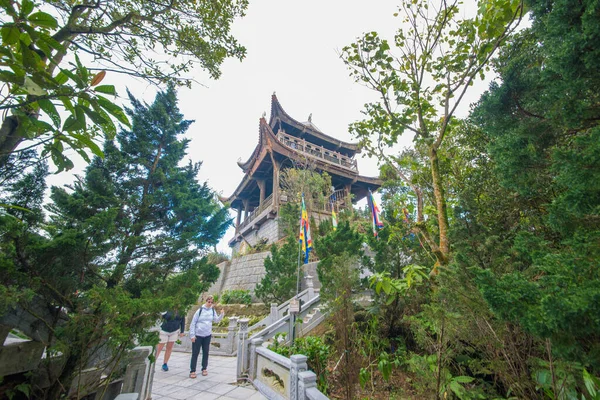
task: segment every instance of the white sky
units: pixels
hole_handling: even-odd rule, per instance
[[[348,124],[361,119],[361,109],[365,103],[375,100],[374,93],[353,81],[339,56],[342,48],[350,44],[364,32],[377,31],[382,36],[391,40],[401,18],[392,16],[397,9],[397,2],[385,0],[307,0],[301,1],[279,0],[251,0],[246,17],[236,22],[233,27],[234,36],[248,49],[245,61],[227,60],[222,67],[222,77],[217,81],[209,81],[201,71],[196,78],[206,86],[196,85],[191,89],[179,89],[179,106],[186,119],[195,119],[187,134],[190,139],[189,155],[192,160],[204,162],[198,177],[200,181],[207,181],[214,190],[225,196],[231,195],[244,175],[236,163],[238,159],[246,162],[258,141],[258,122],[264,111],[269,118],[271,95],[275,91],[285,111],[298,121],[306,121],[311,112],[314,124],[327,134],[344,141],[355,142],[348,132]],[[136,97],[152,103],[157,89],[134,80],[123,82],[108,74],[102,84],[116,84],[118,92],[125,94],[124,87],[128,87]],[[358,157],[360,175],[378,176],[376,161]],[[73,176],[67,172],[51,177],[49,185],[58,185],[70,182]],[[217,247],[219,251],[230,253],[227,243],[234,233],[231,228]],[[79,161],[76,173],[81,173],[84,163]]]

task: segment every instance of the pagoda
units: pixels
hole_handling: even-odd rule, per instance
[[[254,246],[260,243],[267,244],[277,242],[283,235],[278,225],[278,213],[281,204],[288,200],[280,190],[280,172],[286,168],[292,168],[299,163],[304,165],[307,161],[319,172],[326,172],[331,176],[332,186],[332,197],[336,202],[335,207],[339,209],[351,207],[352,202],[356,202],[367,196],[369,189],[374,191],[382,185],[379,178],[360,176],[355,157],[360,151],[357,144],[340,141],[324,133],[313,124],[310,116],[307,122],[300,122],[286,114],[274,92],[272,96],[270,119],[268,124],[264,115],[259,121],[259,136],[257,145],[247,161],[237,163],[244,173],[244,177],[232,195],[222,200],[230,204],[231,208],[237,211],[234,237],[228,242],[235,255],[246,246]],[[320,210],[308,210],[314,212]]]

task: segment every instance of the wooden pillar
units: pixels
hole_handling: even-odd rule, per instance
[[[249,213],[249,199],[243,199],[242,202],[243,202],[244,212],[244,222],[247,218]]]
[[[262,205],[265,198],[266,188],[266,181],[263,179],[256,179],[257,185],[259,189],[260,193],[259,204],[259,206]]]
[[[344,201],[343,203],[345,208],[347,209],[352,207],[351,196],[351,184],[347,184],[345,186],[345,190]]]
[[[236,210],[237,210],[236,227],[236,232],[239,226],[241,221],[242,207],[240,206],[238,206]]]
[[[277,160],[273,159],[273,189],[272,187],[273,204],[274,210],[278,210],[279,206],[279,200],[280,190],[279,186],[280,184],[279,182],[280,164]]]

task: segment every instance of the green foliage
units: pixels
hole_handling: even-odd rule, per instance
[[[598,93],[589,89],[600,82],[598,63],[590,58],[599,51],[598,43],[589,41],[598,36],[598,24],[588,17],[599,9],[595,2],[554,1],[551,6],[534,0],[531,4],[533,19],[532,26],[512,38],[494,66],[502,78],[501,83],[492,85],[473,113],[474,120],[488,136],[489,153],[496,165],[495,172],[500,185],[518,211],[498,210],[497,219],[511,222],[510,235],[498,234],[503,252],[503,269],[494,268],[478,272],[478,285],[494,313],[504,320],[517,324],[536,338],[550,341],[555,366],[565,362],[580,363],[592,369],[596,375],[600,369],[597,332],[600,309],[596,308],[600,278],[594,261],[598,256],[600,193],[598,185],[600,160],[599,155]]]
[[[64,152],[65,145],[75,150],[87,161],[91,161],[88,152],[100,157],[102,153],[96,141],[104,135],[112,139],[116,132],[115,121],[128,125],[129,121],[121,108],[100,94],[116,95],[113,85],[99,85],[107,72],[103,71],[95,74],[82,64],[75,53],[75,61],[59,68],[54,57],[67,51],[66,43],[61,43],[53,36],[59,28],[57,18],[43,11],[36,10],[39,6],[31,1],[25,0],[21,3],[14,1],[5,1],[0,6],[7,17],[0,28],[2,43],[0,79],[9,86],[7,92],[3,93],[1,109],[12,111],[10,118],[17,125],[10,134],[23,140],[37,141],[43,145],[42,156],[50,157],[59,170],[70,169],[73,165]],[[4,139],[9,125],[3,123],[3,156],[0,160],[2,164],[9,162],[7,156],[15,148],[8,148],[19,141],[12,138]],[[43,119],[38,118],[40,114],[45,115]],[[61,114],[67,117],[62,121]]]
[[[116,122],[129,126],[128,118],[119,106],[103,95],[116,96],[114,85],[100,84],[107,74],[105,70],[94,70],[84,65],[80,58],[92,54],[97,65],[109,65],[111,71],[142,78],[154,83],[178,82],[190,85],[192,77],[182,76],[197,64],[215,78],[220,76],[219,67],[226,57],[244,58],[245,50],[229,33],[231,22],[239,16],[243,16],[247,5],[245,0],[221,1],[216,9],[208,2],[181,1],[176,4],[158,4],[152,1],[126,1],[117,3],[81,4],[64,4],[51,1],[34,2],[30,0],[5,0],[0,5],[2,17],[0,29],[2,44],[0,54],[0,80],[7,85],[0,98],[0,110],[10,111],[11,115],[3,118],[0,134],[0,165],[5,164],[8,156],[23,142],[42,146],[42,155],[50,157],[60,171],[73,166],[66,150],[73,149],[89,162],[91,154],[101,157],[102,153],[97,141],[105,136],[112,139],[116,133]],[[162,55],[158,59],[152,55],[153,50]]]
[[[372,317],[367,322],[360,325],[358,331],[358,340],[357,347],[360,349],[359,354],[362,360],[359,375],[359,383],[363,389],[370,383],[371,392],[375,392],[374,377],[374,369],[378,370],[385,381],[389,381],[393,367],[399,367],[401,361],[399,356],[402,355],[402,351],[397,351],[392,356],[387,352],[390,350],[389,339],[379,336],[379,322],[377,317]]]
[[[290,203],[300,204],[302,194],[304,193],[305,203],[308,210],[323,210],[328,202],[331,191],[331,177],[325,172],[318,172],[309,164],[307,159],[307,165],[297,165],[293,168],[287,168],[281,171],[280,184],[282,191],[287,197]]]
[[[398,279],[394,279],[390,278],[389,273],[375,274],[370,277],[371,286],[375,288],[375,292],[379,295],[384,294],[391,297],[392,299],[396,296],[406,296],[411,289],[422,284],[430,278],[425,272],[425,267],[414,265],[408,265],[402,269],[402,278]]]
[[[337,258],[344,256],[352,258],[358,261],[364,255],[363,246],[364,236],[351,227],[349,221],[343,221],[338,226],[337,231],[332,231],[322,238],[315,238],[314,243],[316,253],[320,256],[320,260],[317,270],[320,282],[326,290],[321,292],[321,296],[325,295],[327,298],[329,287],[333,292],[330,294],[335,297],[336,290],[331,284],[340,278],[335,274],[341,272],[336,270],[338,268],[346,268],[358,270],[360,264],[357,262],[351,266],[343,266],[336,265]],[[354,272],[345,277],[352,278],[355,274]]]
[[[264,263],[265,271],[265,275],[261,281],[256,286],[254,294],[266,304],[275,303],[280,304],[290,299],[296,293],[298,277],[299,248],[296,236],[288,235],[285,242],[281,245],[275,244],[271,246],[271,254],[265,258]]]
[[[268,315],[253,315],[249,316],[244,316],[244,318],[248,318],[249,319],[248,326],[252,326],[256,324],[265,318]],[[219,323],[213,324],[214,327],[223,328],[225,328],[229,326],[230,317],[224,317]],[[244,304],[242,303],[231,303],[234,304]],[[219,302],[215,300],[215,304]],[[216,300],[216,296],[214,296],[215,298]]]
[[[215,251],[210,253],[206,255],[207,260],[209,263],[217,265],[225,261],[229,261],[230,260],[230,256],[224,253]]]
[[[16,201],[34,212],[26,212],[10,208],[0,218],[0,238],[2,279],[0,287],[2,294],[0,315],[5,315],[15,308],[29,312],[41,328],[30,333],[30,323],[17,327],[30,336],[35,334],[47,347],[49,356],[41,362],[44,369],[60,352],[64,364],[45,388],[38,387],[32,374],[32,397],[61,398],[71,386],[71,382],[80,369],[93,365],[117,376],[124,371],[110,359],[119,359],[137,343],[152,343],[146,332],[166,309],[185,309],[196,301],[199,293],[205,290],[217,279],[219,271],[203,257],[207,249],[215,245],[230,223],[227,213],[215,199],[214,192],[195,180],[199,165],[179,165],[185,154],[187,141],[180,138],[190,124],[179,112],[174,89],[170,87],[166,92],[159,93],[153,105],[144,105],[132,97],[133,109],[129,110],[133,129],[117,134],[118,146],[112,141],[106,141],[104,159],[96,157],[82,176],[69,188],[52,188],[51,220],[43,220],[40,208],[43,197],[45,168],[34,169],[33,175],[13,182],[6,201]],[[89,387],[80,387],[80,394],[91,393],[100,382],[92,382]]]
[[[248,305],[252,304],[252,299],[249,291],[247,290],[233,289],[235,290],[227,290],[220,294],[220,301],[224,304],[244,304]]]
[[[326,345],[321,337],[311,336],[296,338],[291,346],[282,344],[280,338],[286,334],[276,334],[274,341],[268,348],[273,351],[288,358],[293,355],[298,354],[307,356],[307,362],[309,370],[313,371],[317,376],[317,386],[320,391],[326,394],[328,386],[327,379],[329,375],[327,365],[331,352],[330,346]]]
[[[448,264],[450,252],[449,227],[446,186],[439,154],[443,149],[444,139],[456,128],[455,113],[468,90],[477,79],[483,78],[492,56],[520,21],[523,11],[522,3],[517,0],[479,2],[476,16],[467,19],[467,5],[460,2],[448,3],[444,1],[408,0],[401,2],[400,13],[403,21],[392,42],[381,38],[377,32],[368,32],[356,42],[343,49],[342,57],[350,70],[350,75],[358,82],[374,90],[379,97],[377,102],[367,103],[363,112],[367,119],[351,124],[351,131],[369,155],[376,157],[397,175],[412,192],[416,200],[416,220],[412,228],[427,245],[436,262],[433,271]],[[405,133],[414,137],[415,149],[405,151],[398,157],[387,154]]]
[[[409,17],[393,43],[403,51],[401,56],[391,55],[392,44],[368,32],[358,43],[343,50],[354,77],[381,93],[381,102],[366,105],[367,119],[351,127],[367,151],[384,162],[380,175],[386,180],[382,200],[387,223],[378,240],[368,243],[377,254],[367,265],[375,274],[371,279],[376,295],[370,311],[378,318],[373,337],[411,352],[403,366],[412,374],[411,387],[427,398],[597,398],[599,360],[598,257],[600,220],[598,98],[600,28],[597,1],[545,0],[528,2],[532,19],[531,27],[510,33],[522,5],[512,1],[480,2],[475,19],[463,19],[457,5],[422,2],[405,3],[400,13]],[[452,111],[471,82],[491,65],[501,78],[492,84],[467,121],[455,121]],[[394,157],[381,152],[397,143],[400,134],[413,132],[416,145]],[[444,216],[443,201],[447,205],[448,259],[441,258]],[[372,361],[361,369],[360,383],[367,384],[375,369],[375,357],[367,357]],[[438,274],[435,279],[425,273],[432,265]],[[499,48],[499,57],[490,64],[488,59]],[[429,32],[443,32],[438,43]],[[427,24],[414,22],[426,17]]]
[[[357,329],[355,323],[353,292],[360,288],[359,272],[361,268],[360,259],[363,254],[363,235],[352,229],[348,220],[338,224],[338,230],[330,232],[325,236],[315,240],[315,247],[320,259],[317,270],[321,285],[320,295],[321,299],[327,306],[328,311],[331,316],[331,322],[335,329],[335,346],[340,362],[340,384],[344,389],[344,398],[349,400],[353,398],[356,386],[359,381],[359,374],[360,366],[358,350],[355,346],[357,335]]]

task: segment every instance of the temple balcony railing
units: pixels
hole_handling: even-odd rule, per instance
[[[251,224],[254,219],[255,219],[266,210],[270,208],[273,204],[273,194],[264,199],[262,203],[247,215],[242,223],[238,226],[237,231],[241,231],[247,226]]]
[[[328,201],[321,205],[310,210],[311,215],[318,221],[325,218],[330,218],[332,209],[333,209],[337,212],[344,209],[352,207],[351,199],[345,189],[341,189],[333,192]],[[252,225],[253,221],[263,220],[264,215],[273,210],[274,203],[273,198],[273,194],[264,199],[262,203],[247,215],[243,221],[237,227],[236,232],[241,232],[246,231],[248,226]],[[283,204],[288,202],[288,197],[284,194],[279,195],[279,205]]]
[[[285,145],[293,149],[308,155],[325,160],[329,163],[338,165],[356,172],[358,172],[357,164],[356,160],[341,153],[333,151],[306,141],[287,134],[283,131],[279,131],[276,136],[279,141]]]

